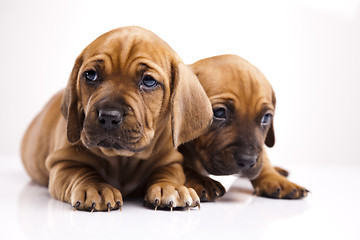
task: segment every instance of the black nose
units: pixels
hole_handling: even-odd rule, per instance
[[[120,111],[112,109],[111,110],[107,109],[102,109],[99,111],[98,118],[100,123],[103,128],[110,130],[117,128],[121,121],[123,116],[122,115],[120,112]]]
[[[236,157],[236,161],[241,171],[245,171],[250,169],[254,167],[257,161],[258,157],[257,155],[249,155],[237,154]]]

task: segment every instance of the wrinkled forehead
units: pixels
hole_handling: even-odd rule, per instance
[[[193,67],[210,100],[217,99],[229,99],[235,104],[246,104],[248,105],[259,101],[271,104],[272,100],[272,87],[263,74],[255,67],[247,62],[239,61],[208,61],[198,64],[198,63]]]
[[[144,29],[135,27],[133,28],[122,28],[111,31],[102,35],[94,41],[84,50],[83,55],[85,63],[87,62],[100,60],[107,61],[112,64],[121,68],[127,69],[135,62],[139,61],[151,64],[163,69],[167,66],[170,66],[169,62],[174,58],[178,58],[174,51],[170,48],[168,44],[153,33]]]

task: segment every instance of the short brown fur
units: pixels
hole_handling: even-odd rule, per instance
[[[210,125],[212,118],[211,105],[197,78],[166,43],[150,31],[137,27],[124,27],[109,32],[102,35],[85,48],[76,60],[66,88],[55,95],[33,121],[26,132],[22,142],[21,154],[25,168],[34,181],[49,187],[50,194],[55,198],[69,203],[77,209],[95,211],[110,210],[120,208],[123,202],[122,195],[127,196],[138,192],[142,189],[147,189],[142,194],[147,202],[156,206],[183,207],[196,206],[199,199],[193,189],[184,187],[185,178],[182,166],[182,155],[176,150],[177,146],[198,136]],[[121,121],[109,122],[111,127],[116,125],[115,129],[105,129],[99,113],[105,109],[121,113]],[[150,89],[141,82],[145,75],[154,79],[159,83]],[[86,75],[95,71],[97,75],[96,81],[90,82]],[[183,124],[188,116],[194,117],[192,124]],[[192,106],[192,102],[197,102],[197,109]]]
[[[187,186],[194,188],[203,201],[211,201],[225,194],[225,189],[220,183],[209,178],[206,174],[222,175],[239,174],[250,179],[257,195],[278,198],[298,199],[306,196],[308,191],[304,188],[291,182],[286,178],[287,172],[280,168],[273,168],[267,156],[264,146],[272,147],[275,142],[275,137],[273,123],[273,118],[275,111],[276,100],[274,92],[270,84],[262,73],[255,67],[244,59],[234,55],[222,55],[201,60],[191,65],[194,72],[198,77],[206,92],[212,104],[214,111],[214,120],[210,128],[198,138],[182,146],[180,150],[184,157],[184,163],[186,170]],[[219,110],[226,113],[223,117],[217,118],[215,112]],[[271,121],[264,123],[266,114],[269,114]]]

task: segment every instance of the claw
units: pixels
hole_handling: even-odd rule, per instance
[[[306,189],[301,189],[299,197],[300,198],[306,197],[310,191]]]
[[[196,205],[200,211],[200,203],[197,199],[196,204]]]
[[[73,207],[73,211],[76,211],[80,205],[81,204],[80,201],[77,201],[75,205]]]
[[[116,203],[120,211],[122,210],[122,206],[120,201],[117,201]]]
[[[186,205],[186,210],[188,210],[189,212],[190,208],[190,204],[187,200]]]
[[[214,190],[215,197],[219,197],[220,195],[219,191],[215,189]]]
[[[107,210],[109,213],[112,209],[111,204],[109,203],[107,203]]]
[[[304,189],[302,189],[301,188],[300,193],[298,197],[299,198],[305,197],[307,193],[306,193]]]
[[[173,211],[173,201],[170,201],[169,203],[170,207],[170,211]]]
[[[91,207],[90,208],[91,212],[94,212],[96,204],[97,203],[93,202]]]
[[[154,204],[155,208],[155,212],[156,211],[159,205],[159,199],[156,199]]]

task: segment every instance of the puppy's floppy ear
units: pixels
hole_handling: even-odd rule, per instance
[[[273,121],[275,121],[272,119],[271,125],[266,137],[265,142],[266,146],[271,147],[273,147],[275,143],[275,136],[274,129],[274,125]],[[274,91],[272,91],[272,103],[274,107],[275,110],[276,100],[276,99]]]
[[[61,107],[61,111],[64,116],[67,120],[67,137],[70,142],[73,143],[77,142],[80,138],[80,135],[83,123],[83,113],[79,109],[78,102],[77,85],[77,81],[79,70],[82,64],[82,54],[76,60],[69,79],[62,101]]]
[[[172,80],[171,107],[171,116],[172,138],[174,148],[197,137],[211,124],[213,116],[212,107],[210,101],[207,96],[197,77],[188,66],[181,62],[172,63]]]

